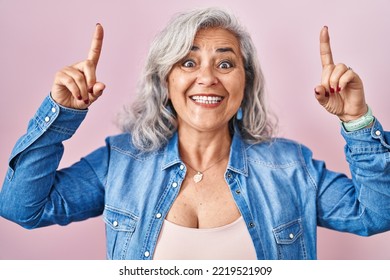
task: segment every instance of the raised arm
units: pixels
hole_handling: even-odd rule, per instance
[[[16,143],[9,159],[7,173],[0,194],[0,215],[27,228],[33,228],[56,224],[65,225],[71,222],[82,220],[102,214],[104,206],[104,177],[106,173],[108,158],[107,149],[101,148],[68,168],[58,170],[59,164],[63,154],[64,148],[62,143],[73,135],[86,116],[88,110],[83,110],[95,101],[101,94],[106,85],[96,81],[96,70],[102,48],[103,34],[103,28],[99,23],[96,27],[90,51],[86,60],[64,68],[56,74],[51,96],[47,96],[29,123],[27,131]]]

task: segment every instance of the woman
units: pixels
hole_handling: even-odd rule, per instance
[[[263,79],[251,38],[232,15],[217,9],[203,9],[182,14],[173,19],[154,41],[148,57],[139,96],[122,120],[124,134],[106,138],[106,146],[95,151],[68,168],[57,170],[63,150],[61,142],[72,136],[86,115],[88,107],[100,97],[106,85],[96,80],[96,70],[103,42],[103,28],[98,23],[87,60],[65,68],[57,73],[52,90],[30,123],[27,134],[18,141],[11,155],[9,167],[0,197],[0,214],[29,229],[54,224],[63,225],[103,214],[106,224],[108,259],[316,259],[316,226],[366,235],[382,232],[390,229],[390,183],[388,154],[390,136],[373,117],[365,101],[362,82],[357,74],[345,65],[333,63],[327,27],[321,30],[320,45],[323,70],[321,84],[315,87],[315,95],[321,105],[343,122],[342,134],[347,142],[346,155],[351,167],[352,179],[326,169],[323,162],[312,159],[310,150],[292,141],[272,137],[273,124],[268,116],[263,94]]]

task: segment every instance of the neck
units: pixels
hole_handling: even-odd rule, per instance
[[[216,131],[208,132],[202,132],[193,130],[189,131],[188,129],[178,129],[179,139],[179,149],[182,160],[186,162],[198,170],[204,170],[218,160],[225,157],[228,158],[231,144],[231,137],[227,125],[226,128],[222,128]]]

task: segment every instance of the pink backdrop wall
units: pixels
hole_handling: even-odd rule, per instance
[[[348,173],[343,153],[343,140],[339,134],[339,124],[336,118],[326,113],[317,103],[313,95],[313,88],[319,82],[321,69],[318,48],[318,33],[323,25],[329,25],[335,62],[344,62],[358,72],[365,83],[367,101],[386,129],[390,130],[390,116],[388,105],[390,101],[388,83],[389,78],[390,46],[389,32],[390,22],[390,2],[383,0],[362,1],[358,0],[329,0],[325,1],[301,0],[290,1],[272,0],[210,0],[184,1],[174,0],[156,1],[148,0],[138,1],[70,0],[64,1],[42,0],[0,0],[0,83],[1,87],[0,120],[1,141],[0,150],[0,176],[4,178],[8,157],[17,138],[24,133],[28,121],[50,89],[54,73],[64,66],[85,59],[95,23],[100,22],[105,28],[105,40],[97,77],[107,84],[107,89],[100,101],[95,104],[76,135],[67,144],[62,166],[66,166],[104,143],[105,136],[119,132],[114,124],[115,115],[124,103],[131,101],[139,74],[149,45],[154,35],[174,13],[195,7],[218,6],[232,10],[249,30],[257,47],[267,82],[268,95],[272,106],[280,118],[280,136],[291,138],[310,146],[316,158],[325,160],[329,168]],[[56,226],[28,231],[0,217],[0,259],[105,259],[104,225],[100,217],[65,227]],[[318,258],[323,259],[390,259],[390,232],[367,238],[320,229],[318,235]]]

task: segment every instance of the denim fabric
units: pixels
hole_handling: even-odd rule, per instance
[[[106,225],[107,259],[151,259],[163,221],[178,193],[186,174],[186,168],[179,155],[177,133],[172,137],[166,146],[155,152],[143,153],[133,146],[129,133],[106,138],[106,146],[98,149],[68,168],[57,170],[63,151],[62,142],[71,137],[85,117],[87,111],[72,110],[57,105],[51,98],[47,97],[29,124],[27,133],[19,139],[12,152],[7,173],[0,195],[0,215],[29,229],[56,224],[64,225],[96,216],[102,215]],[[351,169],[352,179],[342,174],[329,171],[323,162],[313,159],[309,149],[293,141],[277,138],[265,143],[252,145],[243,141],[239,134],[233,135],[229,163],[224,176],[234,199],[246,223],[259,259],[316,259],[316,228],[320,226],[361,235],[370,235],[390,229],[390,133],[383,130],[379,122],[375,121],[373,127],[355,132],[341,131],[346,141],[345,153]]]

